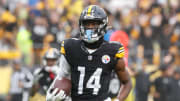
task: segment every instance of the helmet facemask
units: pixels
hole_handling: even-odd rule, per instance
[[[103,37],[105,33],[105,29],[106,25],[105,24],[104,25],[102,21],[94,20],[84,20],[86,21],[82,21],[82,25],[80,27],[81,34],[81,38],[86,42],[89,43],[93,43],[97,41],[102,37]],[[94,26],[92,27],[87,27],[89,26]],[[89,25],[90,24],[92,25]]]

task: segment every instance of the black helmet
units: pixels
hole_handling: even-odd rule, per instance
[[[108,18],[106,13],[103,8],[100,7],[96,5],[91,5],[87,7],[82,11],[79,21],[80,33],[81,38],[86,42],[89,43],[93,43],[97,41],[104,36],[106,29],[106,27],[108,22]],[[85,24],[89,21],[94,22],[98,22],[98,26],[94,28],[90,28],[90,29],[85,27]]]

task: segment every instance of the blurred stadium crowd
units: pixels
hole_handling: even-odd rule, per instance
[[[94,4],[102,6],[106,10],[109,17],[109,24],[113,27],[106,33],[110,35],[117,31],[122,31],[128,35],[128,44],[126,48],[128,49],[128,64],[129,70],[132,76],[132,80],[135,86],[130,98],[129,101],[145,101],[146,97],[150,94],[149,98],[151,101],[153,96],[154,101],[179,101],[171,98],[176,98],[180,91],[180,15],[180,0],[0,0],[0,75],[0,101],[5,101],[9,98],[5,97],[8,95],[11,82],[10,79],[13,72],[13,61],[17,59],[21,59],[21,65],[31,71],[42,64],[42,57],[47,49],[51,47],[59,49],[61,41],[67,38],[75,37],[79,37],[78,23],[79,15],[84,7],[90,4]]]

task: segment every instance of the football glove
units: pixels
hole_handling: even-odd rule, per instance
[[[116,98],[117,99],[112,100],[115,101],[120,101],[120,100]]]
[[[39,72],[41,72],[41,69],[38,69],[34,71],[36,72],[33,73],[34,78],[33,82],[36,83],[44,76],[44,74]]]
[[[54,88],[50,87],[47,92],[46,99],[46,101],[60,101],[66,99],[67,97],[64,91],[62,90],[58,91],[60,90],[58,88],[52,89]]]
[[[119,99],[115,98],[116,99],[111,99],[109,96],[108,98],[103,101],[121,101]]]
[[[112,101],[110,97],[108,97],[108,98],[103,101]]]

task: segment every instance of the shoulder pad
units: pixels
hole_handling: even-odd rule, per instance
[[[77,38],[72,38],[70,39],[79,40],[78,38]]]
[[[79,41],[79,39],[77,38],[72,38],[62,41],[60,51],[60,53],[65,55],[66,53],[65,47],[69,47],[70,46],[74,44],[72,43]]]
[[[109,41],[109,43],[116,44],[120,44],[120,42],[116,41]]]
[[[117,53],[115,55],[116,58],[123,58],[125,54],[124,48],[122,44],[120,42],[114,41],[110,41],[110,44],[116,45],[115,46],[117,50]]]
[[[125,54],[124,48],[122,44],[120,42],[116,41],[109,41],[110,47],[111,47],[116,50],[114,51],[116,52],[115,55],[116,58],[123,58]]]
[[[123,46],[120,42],[116,41],[109,41],[110,44],[114,44],[118,45]]]

